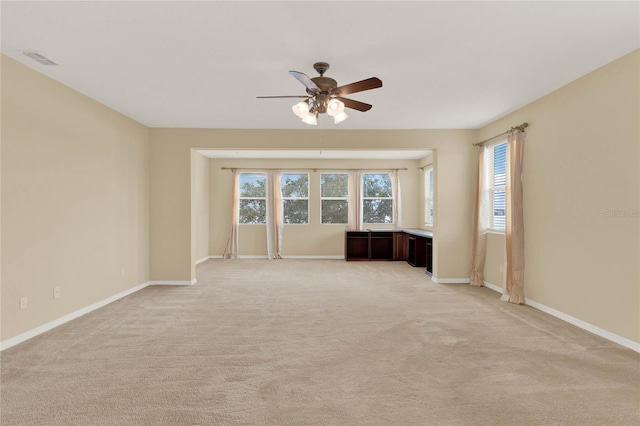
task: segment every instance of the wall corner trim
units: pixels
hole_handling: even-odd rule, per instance
[[[0,351],[4,350],[30,339],[91,312],[138,291],[150,285],[149,281],[121,292],[109,297],[54,320],[1,342],[0,343]]]
[[[615,334],[579,319],[525,297],[525,304],[573,325],[586,331],[593,333],[610,341],[630,349],[636,352],[640,353],[640,343],[631,340]],[[485,281],[484,286],[497,292],[502,293],[502,287],[496,286],[497,285]]]

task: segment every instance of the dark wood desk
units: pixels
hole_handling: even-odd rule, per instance
[[[411,265],[415,267],[425,267],[427,259],[426,258],[426,245],[427,245],[425,237],[408,234],[408,251],[407,262]]]
[[[431,231],[416,229],[402,229],[384,230],[369,229],[364,231],[345,231],[345,261],[381,261],[406,260],[408,264],[417,267],[426,267],[428,276],[432,274],[433,235]]]
[[[346,231],[345,236],[345,259],[348,261],[367,261],[370,259],[369,252],[369,231]]]

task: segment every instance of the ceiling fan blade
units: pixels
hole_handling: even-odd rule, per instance
[[[337,96],[339,97],[334,98],[337,99],[344,103],[345,107],[353,109],[360,111],[365,112],[371,109],[373,105],[341,97]]]
[[[307,98],[310,96],[306,95],[294,95],[290,96],[257,96],[257,98]]]
[[[317,94],[321,92],[321,89],[305,74],[301,72],[295,71],[289,71],[289,74],[293,76],[305,86],[309,92]]]
[[[344,95],[364,91],[382,87],[382,81],[376,77],[371,78],[367,79],[356,82],[339,87],[333,91],[334,94]]]

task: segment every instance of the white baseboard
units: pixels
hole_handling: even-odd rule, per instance
[[[311,260],[315,259],[320,260],[344,260],[344,255],[290,255],[283,255],[283,259],[307,259]]]
[[[484,286],[492,290],[502,294],[503,292],[503,288],[500,286],[495,285],[486,281],[483,281]]]
[[[196,266],[197,265],[208,260],[212,258],[214,258],[214,256],[207,256],[205,257],[200,259],[195,262]],[[222,257],[221,255],[220,257]]]
[[[470,278],[440,278],[433,276],[432,275],[431,279],[434,283],[443,284],[460,284],[458,283],[466,284],[470,283]]]
[[[150,285],[150,282],[147,282],[131,288],[71,313],[54,320],[28,331],[8,339],[4,341],[0,342],[0,351],[7,349],[34,337],[82,316],[138,291]]]
[[[172,286],[170,285],[181,286],[188,286],[193,285],[196,283],[196,279],[189,281],[149,281],[149,285],[167,285]]]
[[[344,255],[305,255],[301,256],[295,255],[282,255],[283,259],[329,259],[334,260],[332,259],[344,260]],[[237,259],[268,259],[267,255],[239,255]],[[224,255],[214,255],[208,257],[208,259],[215,258],[222,259]]]
[[[541,311],[564,321],[606,339],[640,353],[640,343],[631,340],[617,335],[608,331],[557,310],[525,297],[525,304]],[[484,281],[484,286],[502,294],[503,290],[501,286],[497,286],[491,283]]]

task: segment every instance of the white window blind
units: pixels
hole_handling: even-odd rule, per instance
[[[433,216],[434,202],[433,198],[434,184],[434,177],[433,168],[429,167],[424,169],[425,183],[424,187],[425,189],[425,193],[424,198],[425,202],[424,211],[424,223],[427,225],[433,225]]]
[[[488,168],[490,201],[491,205],[491,220],[488,227],[493,230],[504,231],[506,224],[506,165],[507,143],[504,141],[487,147],[486,156],[486,165]]]

